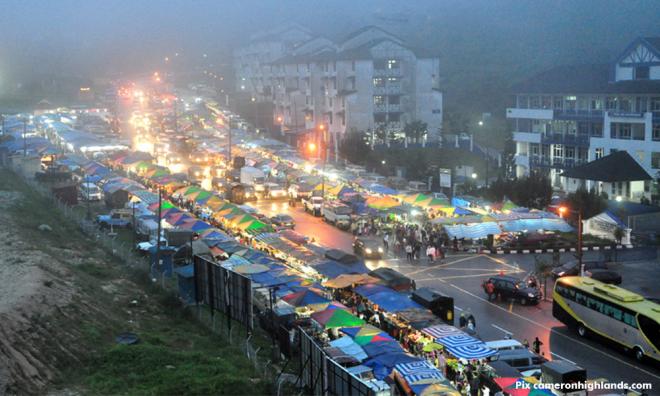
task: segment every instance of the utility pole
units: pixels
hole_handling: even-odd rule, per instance
[[[2,127],[2,133],[0,134],[4,135],[5,133],[5,119],[4,115],[0,114],[0,120]]]
[[[580,276],[585,276],[585,269],[583,261],[583,253],[582,249],[583,241],[583,237],[582,214],[582,207],[578,211],[578,260],[580,271]]]
[[[162,190],[159,186],[158,191],[158,225],[157,229],[156,252],[156,264],[160,266],[160,245],[161,237],[162,203]]]

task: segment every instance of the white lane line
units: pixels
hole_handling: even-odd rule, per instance
[[[556,353],[552,352],[550,352],[550,354],[557,357],[562,360],[566,361],[574,365],[578,365],[576,363]]]
[[[455,305],[454,308],[455,309],[461,311],[463,311],[463,309]]]
[[[494,324],[491,324],[491,326],[509,335],[513,335],[513,332],[507,330]]]
[[[581,345],[593,351],[608,357],[616,361],[657,379],[660,380],[660,376],[625,361],[619,358],[585,343],[581,341],[568,336],[542,324],[514,312],[511,312],[470,292],[455,285],[447,282],[441,279],[437,279],[442,282],[446,283],[460,291],[495,307],[501,310],[509,313],[519,318],[564,338]]]

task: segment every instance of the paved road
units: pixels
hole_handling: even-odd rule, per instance
[[[537,335],[543,343],[542,352],[550,360],[563,359],[573,362],[587,369],[590,378],[605,378],[611,381],[642,382],[654,382],[654,389],[660,389],[660,370],[650,365],[640,364],[630,357],[617,350],[587,339],[580,339],[552,316],[550,301],[544,301],[536,306],[525,306],[505,301],[488,302],[481,288],[481,283],[486,277],[502,272],[521,277],[534,269],[534,255],[519,255],[497,256],[466,254],[451,254],[441,263],[429,263],[425,260],[411,262],[390,254],[385,260],[368,260],[367,265],[372,269],[383,266],[394,268],[414,279],[419,287],[425,286],[439,290],[454,297],[457,310],[470,309],[476,318],[479,336],[485,340],[502,339],[507,332],[519,340],[527,339],[530,343]],[[340,230],[304,212],[301,207],[291,208],[284,202],[260,201],[251,205],[268,216],[286,212],[296,220],[296,231],[309,237],[313,237],[323,245],[350,251],[353,238],[351,234]],[[561,263],[574,259],[569,253],[561,256]],[[549,294],[553,286],[551,282],[548,287]]]

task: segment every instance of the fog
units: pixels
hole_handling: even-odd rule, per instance
[[[288,22],[296,22],[332,39],[341,38],[351,30],[370,24],[375,24],[400,35],[412,45],[436,50],[441,59],[444,77],[449,87],[473,78],[485,81],[505,81],[545,67],[566,63],[595,63],[609,60],[636,36],[660,35],[660,2],[603,0],[581,1],[534,1],[488,0],[456,1],[443,0],[405,1],[340,0],[322,1],[276,0],[261,1],[103,0],[5,1],[0,19],[2,42],[0,48],[0,87],[3,91],[17,82],[28,81],[41,75],[88,77],[103,77],[142,72],[159,67],[165,57],[177,53],[191,65],[200,62],[230,63],[230,49],[242,44],[252,32]]]

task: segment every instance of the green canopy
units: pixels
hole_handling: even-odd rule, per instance
[[[136,170],[144,170],[148,169],[153,166],[155,165],[150,162],[144,160],[139,162],[135,165]]]
[[[312,315],[313,320],[314,319],[326,328],[356,327],[362,326],[366,323],[363,320],[348,312],[342,309],[336,309],[329,312],[322,311]]]
[[[193,193],[200,191],[201,189],[200,187],[193,185],[186,189],[186,191],[182,194],[185,196],[187,196]]]
[[[201,190],[198,195],[197,194],[194,198],[194,200],[198,202],[202,201],[207,198],[208,198],[213,195],[212,194],[211,192],[205,190]]]
[[[434,198],[425,206],[430,207],[447,207],[451,206],[450,202],[446,199]]]
[[[509,211],[514,209],[518,207],[518,205],[517,205],[510,200],[507,199],[503,204],[502,207],[502,211],[507,210]]]

